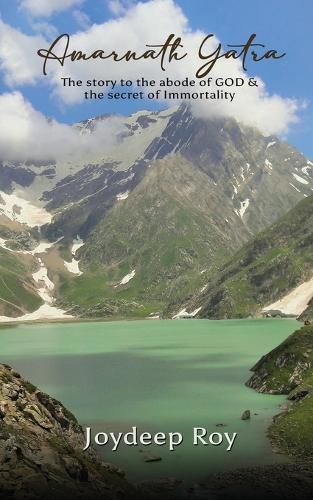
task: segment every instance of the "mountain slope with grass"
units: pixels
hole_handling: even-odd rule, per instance
[[[197,294],[188,305],[189,310],[201,307],[199,314],[201,317],[218,318],[245,317],[259,313],[265,308],[267,314],[279,313],[280,301],[293,290],[297,288],[296,300],[302,297],[297,287],[306,283],[305,291],[306,295],[302,305],[304,310],[313,294],[313,286],[311,282],[313,274],[313,195],[304,200],[272,226],[258,235],[237,253],[232,258],[215,277],[207,282],[205,290]],[[290,301],[295,300],[291,295]],[[285,308],[287,316],[289,310]]]
[[[286,394],[290,403],[287,410],[276,417],[269,431],[270,438],[280,450],[287,454],[292,455],[311,458],[313,443],[313,325],[306,325],[295,332],[279,346],[265,356],[252,368],[253,374],[247,385],[259,392],[275,394]]]
[[[153,164],[140,184],[124,199],[119,200],[107,215],[96,227],[85,244],[79,251],[80,267],[83,271],[83,275],[71,281],[64,281],[60,289],[60,295],[69,302],[62,302],[62,307],[68,306],[72,303],[78,303],[84,308],[98,304],[99,314],[101,314],[101,299],[103,306],[102,314],[110,305],[125,306],[125,302],[135,302],[134,307],[138,315],[161,311],[168,302],[177,303],[203,282],[206,275],[212,275],[221,263],[233,253],[249,235],[241,219],[236,216],[230,204],[219,210],[222,200],[208,182],[205,174],[197,169],[184,158],[177,157],[158,161]]]
[[[105,136],[99,150],[77,157],[39,161],[10,162],[0,158],[0,219],[6,220],[10,231],[0,232],[0,248],[11,250],[18,260],[32,258],[29,277],[32,288],[35,274],[37,291],[45,303],[36,316],[43,318],[62,317],[69,311],[72,316],[103,317],[144,316],[157,313],[170,315],[192,298],[196,290],[200,290],[200,301],[209,288],[205,287],[239,248],[313,192],[313,163],[290,145],[272,136],[265,137],[256,129],[244,126],[230,118],[218,117],[204,120],[193,116],[188,106],[182,106],[157,112],[143,111],[119,119],[121,126],[114,140],[108,143]],[[201,314],[222,317],[233,314],[239,316],[258,310],[257,304],[273,297],[257,283],[247,285],[243,282],[235,284],[230,294],[214,282],[213,289],[218,291],[208,312],[204,306]],[[84,136],[92,135],[99,125],[107,126],[108,116],[100,116],[73,126]],[[299,282],[306,273],[306,268],[300,272],[292,270],[291,283],[274,285],[273,299],[282,291]],[[250,299],[251,305],[239,307],[236,293]],[[12,229],[17,223],[19,234],[12,237]],[[293,264],[286,259],[285,268],[288,272]],[[227,304],[220,309],[221,301]],[[190,312],[198,310],[197,304]]]
[[[37,292],[35,284],[29,271],[27,266],[31,265],[31,261],[17,256],[13,253],[0,247],[0,315],[11,317],[18,317],[35,310],[43,303]]]

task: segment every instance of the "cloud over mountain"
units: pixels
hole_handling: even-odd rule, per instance
[[[0,142],[0,158],[11,160],[34,160],[57,159],[84,155],[115,143],[117,135],[125,129],[121,119],[112,117],[98,123],[93,134],[81,134],[79,130],[68,125],[60,123],[54,120],[49,120],[41,113],[34,109],[30,102],[26,100],[20,92],[13,92],[0,95],[0,127],[1,131]]]
[[[181,37],[184,45],[183,51],[188,52],[188,56],[181,61],[174,61],[166,66],[166,72],[161,71],[159,61],[145,60],[115,63],[112,59],[71,62],[67,60],[63,68],[57,61],[49,61],[48,68],[49,73],[45,81],[54,96],[67,105],[83,102],[83,88],[64,88],[61,82],[61,77],[70,77],[84,81],[89,78],[102,79],[126,79],[135,80],[140,77],[156,80],[167,76],[171,79],[183,79],[187,76],[195,80],[195,74],[201,63],[198,57],[198,49],[206,33],[192,29],[186,16],[174,0],[151,0],[147,2],[132,4],[111,1],[112,18],[100,24],[93,24],[71,35],[70,50],[82,50],[88,54],[98,49],[103,49],[108,54],[113,50],[120,54],[130,49],[139,53],[144,51],[146,44],[163,43],[171,32]],[[264,134],[282,134],[287,132],[291,124],[297,121],[297,114],[302,105],[297,100],[269,94],[263,81],[258,78],[258,87],[251,88],[246,85],[237,89],[234,101],[194,101],[192,105],[195,113],[204,117],[210,117],[216,115],[231,116],[240,122],[258,127]],[[0,40],[6,45],[0,56],[0,66],[6,82],[14,88],[25,84],[43,82],[42,61],[36,53],[39,48],[48,48],[52,42],[39,35],[26,35],[1,21],[0,28]],[[217,77],[245,77],[250,76],[242,70],[241,60],[227,59],[220,59],[210,76]],[[23,0],[33,12],[44,12],[44,5],[48,14],[52,8],[57,8],[58,2]],[[216,36],[206,42],[206,53],[214,52],[219,43]],[[185,87],[181,90],[201,91],[205,90],[214,91],[214,86],[200,88],[198,80],[192,90]],[[250,61],[249,72],[255,71],[258,67]],[[65,5],[73,5],[78,1],[68,0]],[[269,60],[266,64],[280,64]],[[231,44],[232,39],[222,41]]]

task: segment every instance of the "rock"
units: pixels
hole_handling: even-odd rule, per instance
[[[304,398],[312,392],[312,388],[301,388],[303,389],[295,390],[288,396],[288,400],[298,402]]]
[[[19,393],[15,390],[14,389],[12,390],[8,393],[8,397],[13,401],[16,401],[19,397]]]
[[[162,488],[166,488],[166,490],[175,490],[183,481],[174,477],[163,477],[165,478],[161,478],[154,484],[156,484],[162,487]]]
[[[148,463],[153,462],[157,462],[162,460],[163,459],[159,456],[149,455],[145,455],[143,461],[144,459],[144,462]]]
[[[102,465],[93,449],[83,452],[85,437],[81,427],[71,413],[60,402],[38,390],[9,367],[0,364],[0,435],[0,498],[36,500],[43,498],[47,500],[66,500],[73,498],[80,500],[116,500],[120,498],[148,500],[152,497],[140,486],[132,484],[125,479],[123,471],[112,465]]]
[[[226,427],[226,424],[222,423],[218,423],[217,425],[216,423],[216,427]]]
[[[71,457],[65,457],[64,460],[64,465],[66,470],[70,477],[79,481],[83,482],[87,482],[88,480],[88,471],[85,466],[76,459]]]
[[[32,420],[42,428],[47,430],[52,428],[53,424],[47,419],[36,405],[27,405],[24,409],[23,411],[24,415]]]
[[[251,411],[249,410],[245,410],[242,415],[241,418],[241,420],[250,420],[251,416]]]
[[[102,462],[101,464],[107,471],[112,472],[120,476],[121,477],[125,477],[126,473],[122,469],[111,463],[107,462]]]
[[[72,423],[76,423],[76,420],[72,414],[64,409],[63,405],[58,401],[46,394],[40,391],[36,391],[36,396],[38,400],[49,412],[52,417],[60,423],[61,427],[68,430],[71,426],[71,419]]]
[[[288,404],[284,403],[280,405],[279,404],[279,408],[284,411],[287,411],[289,408]]]

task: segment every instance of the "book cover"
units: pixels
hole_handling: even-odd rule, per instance
[[[312,52],[311,29],[313,10],[312,1],[277,0],[272,2],[185,0],[0,0],[0,498],[23,499],[201,499],[312,498],[313,394],[313,243]]]

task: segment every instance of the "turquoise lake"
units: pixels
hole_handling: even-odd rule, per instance
[[[41,389],[58,399],[74,413],[83,427],[92,427],[94,432],[128,432],[132,426],[137,426],[139,431],[160,432],[178,431],[184,433],[184,442],[171,453],[165,446],[137,447],[124,446],[114,453],[106,447],[96,447],[104,460],[113,462],[125,470],[128,477],[137,480],[171,477],[199,481],[211,472],[287,460],[273,452],[266,436],[266,430],[285,397],[258,394],[244,385],[250,375],[249,370],[261,356],[275,347],[297,328],[296,320],[278,319],[220,321],[198,320],[161,321],[157,320],[23,325],[0,329],[1,362],[8,363]],[[238,437],[231,452],[226,452],[226,446],[192,446],[192,427],[205,427],[210,432],[238,432]],[[161,456],[162,462],[144,463],[144,454]],[[241,421],[241,415],[245,409],[251,410],[251,421]],[[215,427],[222,423],[225,427]]]

